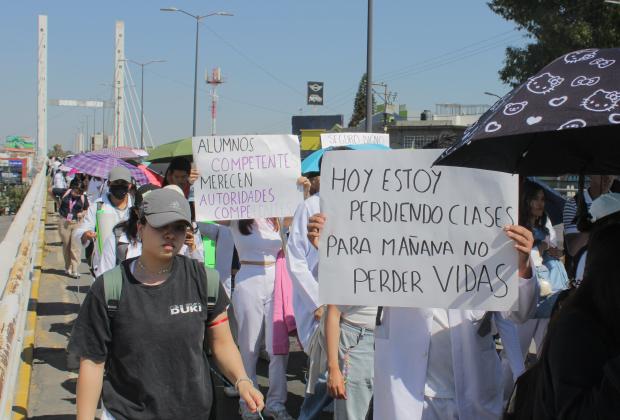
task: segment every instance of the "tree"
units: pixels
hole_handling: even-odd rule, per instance
[[[498,72],[502,81],[515,87],[556,58],[571,51],[588,48],[607,48],[620,46],[620,6],[606,3],[602,0],[491,0],[488,4],[492,11],[510,21],[514,21],[518,28],[527,32],[527,36],[534,41],[523,48],[511,47],[506,48],[506,58],[504,67]]]
[[[67,152],[65,152],[60,144],[54,144],[52,150],[48,153],[48,157],[50,158],[54,157],[58,159],[59,158],[64,158],[67,154]]]
[[[353,113],[349,122],[348,127],[356,127],[366,116],[366,94],[367,76],[365,72],[360,81],[356,95],[354,103]],[[372,108],[374,113],[375,105],[375,99],[373,93],[372,98]]]

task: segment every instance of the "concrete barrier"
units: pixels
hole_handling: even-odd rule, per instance
[[[24,336],[24,328],[29,300],[32,277],[34,269],[34,260],[47,191],[45,171],[43,170],[36,175],[30,189],[12,223],[4,239],[0,244],[0,399],[0,418],[9,418],[12,404],[15,384],[21,358],[22,345]]]

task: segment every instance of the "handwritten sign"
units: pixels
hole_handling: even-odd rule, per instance
[[[297,206],[303,199],[303,190],[295,184],[301,172],[298,138],[293,135],[249,135],[245,136],[223,136],[193,137],[192,142],[194,160],[201,176],[194,184],[196,220],[228,220],[292,216]]]
[[[388,134],[380,133],[321,133],[321,146],[322,148],[353,145],[364,144],[380,144],[388,147],[390,146]]]
[[[508,310],[516,306],[518,296],[517,255],[512,242],[502,230],[504,225],[518,223],[518,177],[503,173],[454,167],[430,167],[439,154],[438,150],[395,150],[390,151],[336,151],[325,153],[322,166],[320,202],[327,219],[320,243],[319,294],[322,303],[354,305],[497,310]]]

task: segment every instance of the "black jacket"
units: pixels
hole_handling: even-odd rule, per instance
[[[543,355],[538,368],[533,410],[533,419],[585,419],[589,420],[606,419],[620,419],[620,349],[617,342],[613,341],[609,332],[605,331],[601,323],[588,314],[576,308],[567,308],[567,312],[561,313],[546,337],[549,347]]]

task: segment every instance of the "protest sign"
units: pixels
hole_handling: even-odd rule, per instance
[[[388,134],[378,133],[321,133],[321,146],[322,148],[352,145],[365,144],[380,144],[388,147],[390,146]]]
[[[221,136],[193,137],[192,144],[194,161],[200,173],[200,178],[194,182],[194,195],[196,215],[196,220],[228,220],[292,216],[297,206],[303,199],[303,189],[296,185],[301,169],[298,138],[293,135],[249,135],[245,136]]]
[[[436,150],[393,150],[389,151],[335,151],[326,153],[322,163],[320,200],[322,212],[326,214],[326,224],[320,239],[319,288],[320,302],[332,304],[492,310],[509,310],[516,306],[518,296],[517,253],[512,242],[503,231],[503,226],[518,223],[518,177],[509,174],[464,168],[431,166],[440,153]]]

